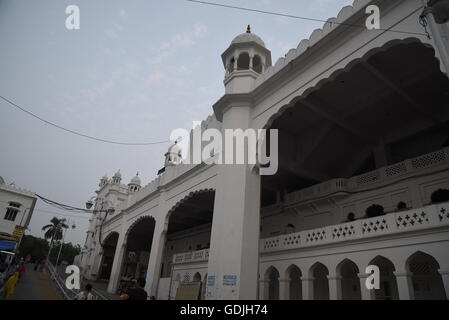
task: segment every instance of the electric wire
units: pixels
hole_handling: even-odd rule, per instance
[[[321,19],[295,15],[263,10],[237,6],[223,4],[219,3],[197,0],[184,0],[193,3],[212,6],[238,10],[251,12],[278,16],[315,22],[328,23],[332,24],[358,28],[362,28],[366,29],[366,25],[361,25],[342,22],[338,22]],[[374,30],[393,32],[397,33],[415,35],[424,36],[428,37],[428,33],[422,33],[407,31],[397,30],[393,30],[389,28],[380,28]],[[424,9],[424,6],[419,7]]]
[[[50,121],[43,118],[35,114],[14,102],[0,95],[0,98],[6,102],[11,106],[47,124],[69,133],[99,142],[110,144],[120,145],[125,146],[144,146],[159,145],[166,144],[171,142],[171,140],[165,140],[152,142],[140,143],[124,142],[120,142],[112,140],[104,139],[85,134],[74,130],[69,129]]]

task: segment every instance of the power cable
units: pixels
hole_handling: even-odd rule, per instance
[[[197,0],[184,0],[186,1],[199,4],[225,8],[244,11],[278,16],[309,21],[333,24],[366,29],[365,25],[352,24],[343,22],[337,22],[325,20],[321,19],[295,15],[279,13],[280,12],[267,11],[263,10],[244,7],[223,4],[205,1]],[[385,29],[380,28],[375,30],[392,32],[406,34],[423,36],[427,36],[427,34],[407,31],[395,30],[389,29],[391,28]],[[423,6],[419,8],[424,8]]]
[[[41,117],[22,107],[10,100],[0,95],[0,98],[6,102],[10,105],[27,114],[47,124],[69,133],[89,139],[99,142],[118,145],[131,146],[141,146],[160,145],[172,142],[171,140],[167,140],[152,142],[141,143],[121,142],[105,139],[99,138],[69,129],[57,124],[47,120]]]

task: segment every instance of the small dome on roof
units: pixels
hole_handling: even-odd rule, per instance
[[[114,174],[113,178],[120,178],[121,180],[122,176],[120,172],[120,169],[118,172]]]
[[[265,48],[265,44],[263,40],[258,36],[252,33],[251,32],[250,26],[248,26],[246,33],[241,34],[239,35],[232,41],[231,45],[234,44],[245,43],[254,42],[260,45]]]
[[[137,173],[135,177],[131,180],[130,184],[139,185],[140,187],[141,183],[141,179],[139,177],[139,173]]]

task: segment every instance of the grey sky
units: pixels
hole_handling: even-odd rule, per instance
[[[212,111],[211,105],[222,96],[224,71],[220,56],[234,37],[246,30],[246,25],[251,24],[253,32],[260,36],[272,52],[274,62],[323,24],[195,4],[182,0],[41,0],[37,1],[17,0],[0,0],[0,94],[44,118],[71,129],[102,138],[128,142],[141,142],[166,140],[174,128],[191,128],[192,121],[205,119]],[[40,122],[0,101],[0,175],[7,181],[55,200],[75,206],[83,207],[86,200],[93,196],[100,179],[106,172],[110,177],[120,168],[126,184],[139,171],[144,185],[154,179],[158,170],[163,166],[163,156],[169,145],[142,147],[129,147],[104,144],[68,134]],[[352,4],[351,0],[222,0],[217,2],[322,19],[334,17],[344,5]],[[55,215],[44,211],[65,213],[39,201],[31,223],[31,235],[42,236],[41,228]],[[68,31],[65,27],[65,8],[73,3],[81,9],[81,31]],[[77,229],[68,233],[68,241],[83,244],[88,225],[87,217],[75,213]]]

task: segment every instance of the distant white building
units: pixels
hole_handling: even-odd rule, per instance
[[[37,199],[34,193],[17,187],[13,185],[7,185],[2,177],[0,177],[0,250],[12,250],[16,248],[24,231],[28,228]]]
[[[120,173],[101,179],[81,263],[86,278],[109,280],[109,292],[115,292],[122,280],[145,276],[147,280],[147,290],[159,299],[174,299],[180,284],[194,282],[202,284],[199,299],[448,299],[449,293],[449,124],[449,37],[447,1],[430,1],[424,12],[422,0],[355,0],[353,6],[344,7],[340,13],[272,65],[270,52],[261,39],[250,31],[236,37],[223,55],[226,93],[213,107],[214,114],[201,124],[201,128],[279,129],[279,169],[276,175],[260,177],[257,166],[233,165],[188,165],[166,159],[166,167],[155,180],[142,188],[138,176],[125,186]],[[378,4],[381,14],[381,30],[364,29],[367,5]],[[365,268],[374,264],[380,268],[381,290],[367,290]]]

